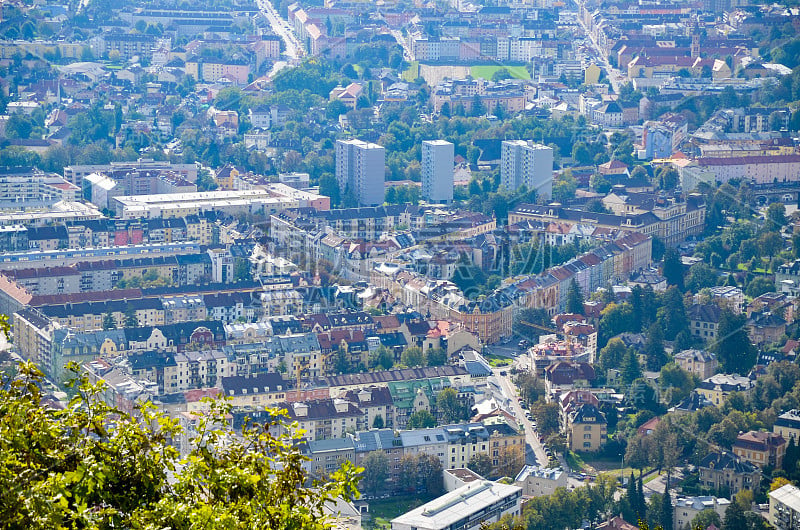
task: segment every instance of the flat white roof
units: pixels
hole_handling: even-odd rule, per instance
[[[521,487],[482,480],[472,482],[404,514],[392,520],[392,526],[396,523],[423,529],[444,529],[456,522],[521,491]]]
[[[790,484],[787,484],[769,493],[769,497],[787,506],[796,512],[800,512],[800,489]]]

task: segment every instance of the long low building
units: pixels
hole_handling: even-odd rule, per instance
[[[313,208],[319,210],[328,210],[331,202],[328,197],[314,193],[295,189],[282,184],[273,184],[264,189],[211,191],[204,192],[128,196],[118,196],[110,200],[110,206],[121,219],[142,218],[146,219],[157,218],[185,217],[213,210],[235,215],[242,213],[262,213],[267,216],[291,208]]]
[[[505,515],[516,516],[521,515],[522,488],[489,481],[475,481],[442,496],[430,502],[412,510],[390,521],[392,530],[443,530],[453,528],[468,530],[480,528],[486,523],[496,522]]]

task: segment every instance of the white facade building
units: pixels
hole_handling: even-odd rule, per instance
[[[443,140],[432,140],[422,142],[422,196],[426,201],[438,203],[451,203],[453,199],[454,173],[454,144]]]
[[[392,530],[442,530],[452,528],[467,530],[478,529],[485,523],[497,522],[503,515],[520,516],[522,491],[521,487],[486,481],[474,481],[392,520],[391,525]]]
[[[800,490],[791,484],[787,484],[769,493],[769,521],[773,527],[779,530],[791,530],[800,527]]]
[[[501,183],[509,190],[515,190],[524,184],[529,189],[535,189],[540,196],[552,197],[553,148],[530,141],[518,140],[506,140],[502,143],[501,160]]]
[[[385,195],[385,150],[381,145],[355,140],[336,140],[336,176],[340,189],[344,193],[349,189],[349,193],[354,194],[360,206],[371,206],[383,204]]]

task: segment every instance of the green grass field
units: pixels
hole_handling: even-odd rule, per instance
[[[398,496],[389,499],[370,501],[369,506],[370,520],[365,522],[364,527],[368,529],[379,530],[391,528],[390,520],[431,500],[431,498],[423,496]]]
[[[530,80],[530,75],[525,66],[512,66],[490,65],[471,66],[471,74],[473,78],[483,78],[489,80],[491,80],[493,74],[502,68],[507,68],[514,78],[525,80]]]
[[[510,365],[512,363],[512,359],[500,356],[490,355],[485,356],[486,359],[492,367],[501,367]]]
[[[414,82],[419,75],[419,61],[414,61],[410,63],[408,69],[404,70],[401,76],[404,81],[409,82]]]

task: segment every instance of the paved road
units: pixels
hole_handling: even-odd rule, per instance
[[[611,82],[614,93],[619,94],[619,88],[625,81],[625,77],[622,73],[611,66],[606,55],[602,49],[598,44],[591,33],[586,26],[580,12],[580,6],[577,0],[576,1],[578,17],[577,15],[578,21],[602,64],[601,65]]]
[[[495,377],[500,384],[502,390],[505,395],[510,398],[510,407],[518,422],[522,423],[525,429],[525,433],[528,450],[526,453],[526,463],[533,464],[547,465],[548,460],[543,447],[538,438],[538,434],[534,429],[531,422],[525,416],[525,410],[521,407],[517,398],[517,390],[510,377],[507,372],[508,367],[494,369]],[[500,375],[500,372],[506,372],[506,376]]]
[[[410,48],[407,41],[403,36],[401,30],[391,30],[390,33],[395,38],[399,45],[403,48],[404,60],[408,62],[412,62],[412,57]]]
[[[299,41],[293,30],[287,21],[283,19],[275,9],[270,0],[258,0],[258,5],[262,12],[267,18],[273,30],[283,41],[285,45],[285,51],[288,61],[277,61],[269,75],[270,77],[286,66],[293,66],[305,53],[302,45]]]

